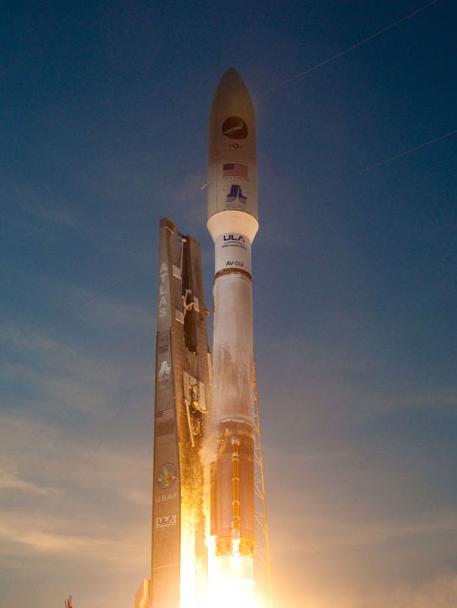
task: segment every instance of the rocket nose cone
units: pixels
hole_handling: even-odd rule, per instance
[[[222,97],[236,98],[237,97],[250,97],[247,88],[242,79],[238,71],[233,68],[229,68],[224,73],[218,85],[215,96],[215,100]]]
[[[224,73],[220,81],[219,86],[225,86],[229,87],[238,85],[239,86],[244,84],[240,75],[238,71],[234,68],[230,66]]]
[[[250,119],[254,116],[251,98],[248,90],[238,71],[233,68],[229,68],[224,73],[219,83],[215,94],[213,100],[211,111],[212,115],[220,113],[242,113],[247,115]]]

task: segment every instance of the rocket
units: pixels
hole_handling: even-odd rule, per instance
[[[253,557],[255,546],[254,444],[255,440],[253,329],[251,247],[259,227],[257,207],[256,128],[254,108],[248,91],[237,71],[230,67],[220,81],[213,100],[209,122],[208,187],[208,215],[207,226],[215,246],[215,270],[213,290],[214,306],[212,394],[210,417],[210,424],[213,440],[210,499],[211,519],[211,534],[215,539],[215,551],[218,556],[240,555]]]
[[[213,100],[209,123],[208,184],[208,229],[215,246],[213,353],[208,347],[207,319],[200,244],[191,235],[181,232],[172,220],[163,217],[160,222],[155,381],[153,490],[151,541],[151,576],[142,582],[135,597],[135,608],[190,608],[196,606],[259,606],[258,583],[264,578],[272,595],[258,405],[255,399],[251,247],[259,227],[257,207],[256,129],[254,108],[247,88],[236,70],[228,69],[220,81]]]

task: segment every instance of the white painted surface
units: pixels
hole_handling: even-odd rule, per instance
[[[251,274],[251,244],[247,236],[239,233],[232,233],[224,233],[217,237],[215,245],[215,273],[228,269],[235,270],[242,270]]]
[[[223,211],[210,216],[207,222],[207,226],[213,240],[214,242],[220,234],[232,232],[246,235],[252,243],[258,231],[259,227],[257,219],[253,216],[243,211],[235,210],[230,210],[228,211]]]
[[[213,292],[215,308],[214,322],[213,363],[212,419],[214,423],[229,419],[242,419],[253,423],[253,341],[252,318],[252,283],[248,277],[239,273],[232,273],[223,275],[216,279]]]

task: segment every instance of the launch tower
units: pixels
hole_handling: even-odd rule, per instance
[[[153,608],[179,608],[181,591],[199,593],[199,587],[204,584],[206,568],[204,503],[204,467],[202,451],[206,422],[210,364],[199,243],[191,237],[181,234],[170,220],[162,219],[160,225],[158,304],[157,312],[155,416],[153,487],[151,599]]]

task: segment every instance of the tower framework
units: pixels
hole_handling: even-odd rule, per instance
[[[186,595],[198,597],[204,584],[206,567],[204,490],[205,486],[202,450],[205,432],[209,378],[209,356],[200,250],[198,241],[187,235],[180,234],[172,220],[164,219],[160,222],[159,275],[157,318],[155,410],[151,578],[151,600],[153,608],[182,608],[182,597]]]

